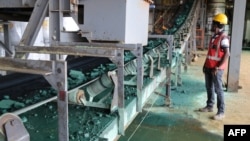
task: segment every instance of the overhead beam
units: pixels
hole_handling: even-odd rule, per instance
[[[16,58],[16,59],[9,58],[5,57],[7,58],[0,58],[0,70],[7,71],[17,72],[24,73],[36,74],[43,75],[48,75],[52,74],[53,70],[53,62],[49,61],[43,61],[35,60],[37,61],[31,60],[25,60]]]

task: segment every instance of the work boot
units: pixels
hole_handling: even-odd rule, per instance
[[[200,108],[199,111],[200,112],[213,112],[213,108],[205,107],[204,108]]]
[[[222,113],[218,114],[217,114],[212,118],[215,120],[221,120],[225,118],[225,115]]]

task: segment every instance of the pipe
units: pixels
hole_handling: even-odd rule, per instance
[[[57,96],[50,98],[46,100],[42,101],[32,105],[19,110],[12,112],[13,114],[18,115],[19,115],[26,112],[36,108],[42,105],[52,101],[55,100],[57,100]]]

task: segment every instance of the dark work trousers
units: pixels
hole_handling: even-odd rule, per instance
[[[217,72],[215,76],[212,72],[214,71],[211,69],[205,69],[205,82],[207,93],[207,107],[212,108],[215,102],[215,93],[217,96],[217,106],[218,110],[217,114],[224,114],[225,105],[224,100],[223,82],[223,80],[222,79],[224,70],[217,70]]]

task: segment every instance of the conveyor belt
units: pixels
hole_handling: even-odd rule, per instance
[[[111,114],[102,111],[98,112],[99,111],[93,112],[95,111],[88,107],[81,107],[77,105],[69,105],[69,110],[70,124],[69,122],[70,133],[69,138],[72,140],[90,140],[90,138],[101,137],[110,138],[114,137],[107,137],[104,135],[100,135],[99,130],[98,133],[92,132],[98,129],[106,128],[107,129],[112,130],[115,135],[117,134],[117,128],[121,129],[120,128],[117,123],[119,122],[123,130],[122,124],[127,126],[131,121],[136,114],[136,106],[138,99],[137,100],[135,94],[133,91],[134,97],[126,98],[125,108],[120,110],[126,112],[119,115],[119,116],[115,113]],[[36,112],[32,111],[27,112],[26,115],[20,115],[24,118],[27,117],[31,120],[26,123],[33,140],[47,140],[46,137],[50,140],[57,140],[57,129],[55,132],[55,128],[59,125],[55,124],[57,120],[56,103],[49,103],[38,108],[37,107]],[[5,77],[0,77],[0,84],[7,82],[0,90],[0,98],[2,98],[5,94],[11,97],[11,95],[16,96],[27,91],[36,89],[34,86],[42,88],[43,87],[45,88],[49,86],[42,76],[37,75],[21,74],[12,74]],[[80,70],[84,72],[87,72],[93,68],[100,65],[110,61],[106,58],[73,58],[68,61],[68,69],[73,69]],[[165,69],[159,74],[151,77],[153,81],[149,87],[145,87],[142,94],[143,96],[141,100],[143,104],[157,86],[158,82],[162,82],[166,77]],[[148,46],[144,48],[144,52],[148,47],[148,51],[157,45],[161,44],[166,41],[158,39],[156,40],[152,40],[152,46]],[[123,115],[127,115],[131,117],[126,117],[127,122],[124,122]],[[175,30],[169,32],[165,32],[165,34],[173,34]],[[48,133],[49,130],[49,134],[45,136],[42,136],[42,133]],[[154,54],[150,54],[149,58],[154,57]],[[167,73],[171,75],[171,70]],[[41,122],[41,119],[45,120],[45,122]],[[157,55],[157,51],[153,52]],[[150,66],[150,63],[145,64]],[[45,125],[48,127],[41,127]],[[112,121],[113,125],[109,122]],[[96,110],[102,110],[101,108]],[[103,133],[105,135],[107,131]],[[167,60],[166,58],[163,59]]]
[[[28,92],[36,89],[50,87],[49,83],[45,80],[43,76],[39,75],[20,73],[14,73],[4,76],[0,77],[0,97],[1,99],[4,95],[8,95],[11,98],[15,99],[15,98]],[[68,62],[68,69],[80,70],[84,72],[85,72],[89,71],[98,66],[101,64],[110,62],[110,60],[106,58],[85,57],[84,57],[81,57],[77,58],[71,58]]]

